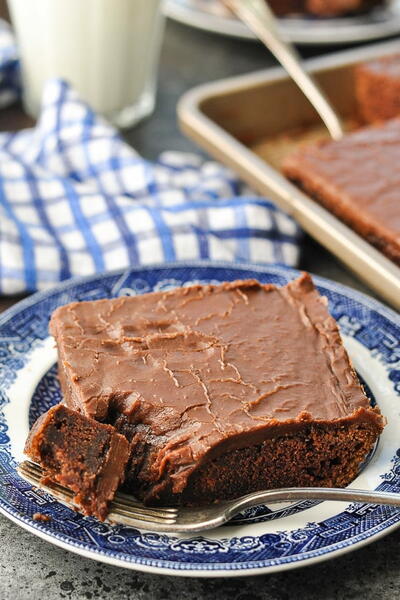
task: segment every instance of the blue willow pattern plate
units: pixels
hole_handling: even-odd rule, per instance
[[[33,488],[16,474],[15,466],[22,456],[23,446],[30,424],[43,412],[61,399],[55,368],[56,353],[47,328],[50,314],[58,306],[68,302],[137,294],[191,284],[250,278],[281,285],[298,275],[296,271],[280,267],[260,267],[248,265],[210,264],[203,262],[141,268],[66,282],[51,290],[37,294],[23,301],[0,316],[0,509],[6,516],[33,533],[61,547],[98,560],[135,569],[178,575],[215,576],[246,575],[292,568],[336,556],[382,536],[400,525],[400,511],[392,507],[332,502],[304,502],[258,507],[247,510],[225,526],[208,532],[205,536],[170,536],[104,523],[81,515],[55,501],[49,494]],[[389,421],[374,452],[352,486],[360,488],[400,492],[400,453],[398,435],[400,424],[400,319],[396,314],[374,300],[327,280],[314,278],[321,292],[328,297],[330,311],[340,324],[345,344],[355,367]],[[38,512],[49,515],[50,521],[35,521],[32,516]]]

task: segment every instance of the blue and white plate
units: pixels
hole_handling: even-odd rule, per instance
[[[225,526],[200,536],[161,535],[122,526],[113,526],[81,515],[55,501],[50,495],[32,487],[17,475],[15,468],[22,455],[23,446],[30,424],[43,412],[61,399],[55,368],[56,353],[47,328],[50,314],[58,306],[69,302],[137,294],[200,282],[217,282],[251,277],[281,285],[298,275],[296,271],[278,267],[256,267],[248,265],[206,264],[185,264],[143,268],[67,282],[54,289],[28,298],[0,316],[0,510],[13,521],[35,534],[61,547],[94,559],[130,568],[164,574],[202,576],[227,576],[255,574],[288,569],[327,559],[357,548],[392,531],[400,522],[400,510],[392,507],[331,502],[316,503],[308,502],[251,508]],[[354,483],[353,487],[400,492],[400,319],[396,314],[374,300],[327,280],[315,278],[321,292],[328,297],[330,311],[340,324],[345,343],[356,369],[379,404],[388,422],[375,451]],[[37,512],[51,516],[49,521],[35,521],[32,516]]]

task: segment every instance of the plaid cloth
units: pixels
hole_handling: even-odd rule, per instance
[[[94,113],[64,81],[51,79],[45,88],[40,120],[35,128],[16,133],[0,134],[0,294],[13,294],[47,288],[66,278],[119,268],[171,261],[202,259],[282,263],[293,266],[297,264],[299,230],[294,221],[265,199],[248,195],[241,196],[242,187],[231,171],[216,163],[204,161],[196,155],[170,152],[164,153],[156,164],[146,161],[122,140],[114,128]]]

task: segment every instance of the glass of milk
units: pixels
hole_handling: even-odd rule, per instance
[[[158,61],[163,29],[163,18],[161,12],[160,0],[8,0],[12,21],[16,31],[22,65],[23,87],[23,100],[26,112],[34,117],[38,116],[44,83],[51,77],[60,77],[70,82],[91,107],[120,127],[129,127],[152,112],[154,108]]]

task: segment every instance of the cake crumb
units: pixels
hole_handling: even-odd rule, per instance
[[[46,522],[51,521],[52,519],[51,515],[40,513],[41,512],[37,512],[33,514],[33,520],[37,521]]]

